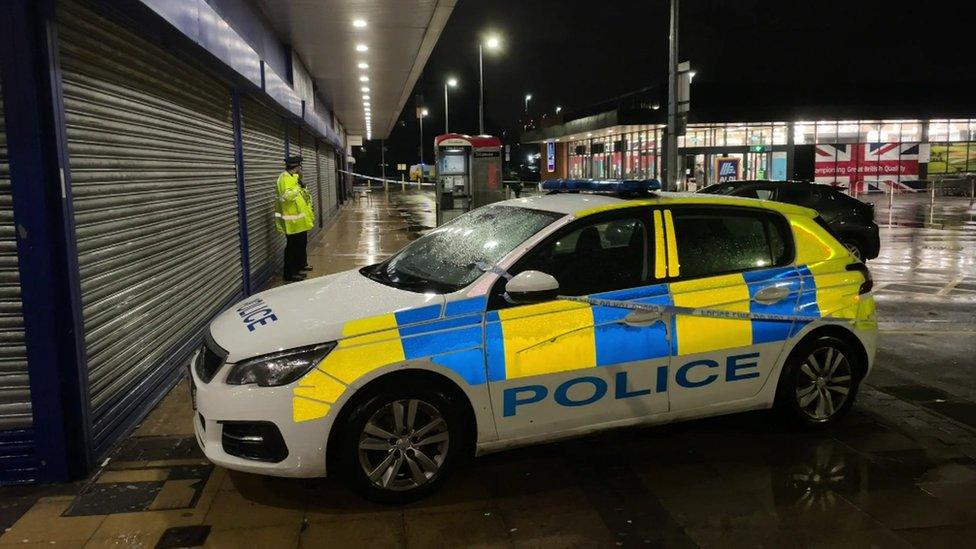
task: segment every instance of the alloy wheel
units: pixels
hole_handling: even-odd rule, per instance
[[[838,349],[832,346],[825,346],[814,349],[800,366],[800,371],[797,376],[796,397],[799,408],[807,417],[818,423],[828,421],[842,408],[849,397],[853,382],[851,365],[846,356]]]
[[[431,481],[442,467],[448,454],[450,434],[447,422],[436,408],[427,402],[416,399],[400,399],[389,403],[377,410],[364,425],[358,441],[358,453],[360,466],[367,477],[375,486],[387,490],[401,491],[415,489]]]

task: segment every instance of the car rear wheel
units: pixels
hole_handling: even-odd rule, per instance
[[[863,262],[865,261],[865,257],[864,253],[863,248],[857,241],[849,239],[844,241],[843,244],[847,249],[854,257],[856,259]]]
[[[437,489],[447,475],[464,447],[462,417],[455,403],[445,394],[435,389],[405,386],[383,388],[358,403],[349,417],[339,443],[338,456],[342,475],[359,494],[368,499],[384,503],[402,503],[422,498]]]
[[[833,337],[821,337],[801,344],[791,353],[780,379],[777,395],[777,405],[795,423],[805,427],[825,427],[834,423],[844,416],[853,405],[860,381],[860,366],[856,353],[845,341]]]

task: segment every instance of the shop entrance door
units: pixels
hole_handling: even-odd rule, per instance
[[[771,155],[767,152],[751,152],[747,154],[745,179],[752,180],[763,180],[770,179],[771,165],[770,167]]]

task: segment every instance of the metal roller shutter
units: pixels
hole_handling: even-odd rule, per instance
[[[24,331],[16,238],[14,221],[3,109],[3,97],[0,89],[0,430],[26,429],[32,426],[32,415]]]
[[[301,133],[299,127],[294,125],[289,124],[287,127],[288,140],[289,146],[289,155],[296,155],[301,154],[301,139],[300,135]]]
[[[87,9],[65,1],[58,6],[58,29],[84,325],[93,441],[96,454],[103,454],[116,438],[137,422],[178,378],[180,362],[211,318],[242,293],[242,287],[231,105],[228,86]]]
[[[311,197],[316,218],[312,229],[309,235],[317,233],[321,226],[321,220],[320,193],[319,188],[320,188],[315,145],[315,138],[307,132],[301,131],[301,153],[305,161],[303,180]]]
[[[328,211],[326,202],[327,190],[327,177],[325,173],[326,168],[322,156],[322,152],[326,145],[320,141],[316,140],[315,152],[317,183],[318,181],[318,195],[316,203],[316,209],[319,223],[323,226],[328,218]]]
[[[329,197],[331,196],[330,169],[329,157],[331,156],[331,147],[324,142],[319,142],[317,154],[321,192],[322,216],[323,220],[328,220],[332,214],[332,208],[329,202]]]
[[[335,153],[330,149],[327,154],[326,157],[329,167],[327,171],[328,177],[328,186],[329,190],[328,199],[330,213],[334,211],[338,206],[338,188],[339,182],[335,157]]]
[[[280,116],[251,98],[244,97],[241,104],[242,116],[242,142],[244,166],[245,198],[247,209],[248,248],[252,289],[256,290],[282,269],[285,237],[276,231],[274,221],[274,206],[277,179],[284,168],[285,149],[284,140],[284,124]]]

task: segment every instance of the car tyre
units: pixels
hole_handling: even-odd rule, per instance
[[[804,341],[790,354],[780,377],[777,389],[776,407],[785,418],[795,426],[808,429],[821,429],[829,427],[844,417],[853,406],[862,376],[863,368],[859,356],[850,344],[836,337],[826,336]]]
[[[857,261],[866,262],[864,247],[859,241],[853,238],[845,238],[842,243]]]
[[[467,444],[464,417],[461,408],[448,393],[435,387],[399,383],[381,386],[356,401],[339,438],[336,455],[340,475],[354,491],[371,501],[390,504],[406,503],[425,497],[438,489],[463,454]]]

